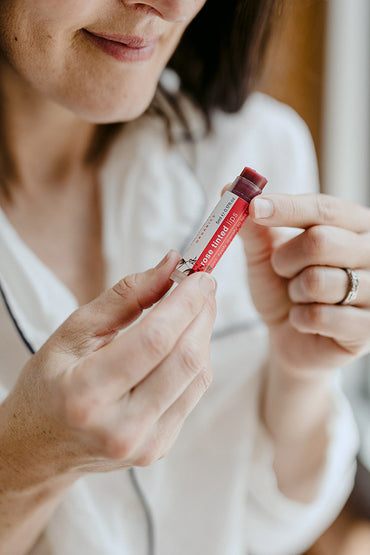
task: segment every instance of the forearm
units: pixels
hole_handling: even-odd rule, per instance
[[[316,492],[321,472],[326,458],[328,443],[328,435],[327,428],[332,408],[331,389],[331,375],[317,372],[313,375],[300,378],[292,375],[278,367],[278,363],[273,361],[266,373],[264,393],[261,400],[261,416],[265,426],[270,434],[274,443],[274,467],[279,488],[284,495],[297,501],[306,502],[311,501]]]

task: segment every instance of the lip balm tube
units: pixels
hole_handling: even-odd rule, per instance
[[[208,273],[212,271],[248,216],[250,203],[253,198],[261,193],[268,180],[251,168],[245,167],[244,169],[222,196],[219,202],[196,234],[171,276],[172,280],[179,283],[187,276],[195,272],[203,271]]]

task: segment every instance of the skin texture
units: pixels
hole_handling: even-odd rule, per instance
[[[185,28],[205,2],[190,0],[152,0],[139,3],[126,0],[3,0],[0,16],[0,85],[2,98],[3,150],[7,152],[15,172],[8,179],[12,200],[0,199],[1,205],[13,226],[36,255],[73,291],[82,305],[50,338],[23,369],[17,384],[0,409],[0,554],[26,554],[44,528],[65,489],[84,473],[148,464],[167,454],[184,421],[210,383],[209,342],[215,316],[214,283],[208,276],[191,275],[139,322],[134,322],[144,309],[158,302],[170,287],[169,277],[179,257],[173,252],[158,268],[128,277],[101,296],[104,274],[99,221],[98,168],[84,161],[97,123],[132,120],[144,111],[152,98],[159,76]],[[325,427],[330,411],[330,382],[332,367],[368,351],[368,298],[361,292],[361,307],[333,306],[344,297],[346,284],[341,266],[361,267],[361,280],[365,281],[369,266],[365,236],[370,227],[368,211],[362,207],[337,204],[337,200],[317,197],[273,197],[273,218],[257,220],[256,201],[252,203],[249,221],[242,232],[249,264],[251,292],[257,307],[271,332],[271,364],[267,370],[260,414],[275,444],[275,468],[280,488],[287,496],[304,501],[312,498],[326,453]],[[118,62],[87,41],[82,29],[109,34],[160,36],[152,59],[135,64]],[[317,291],[307,286],[307,273],[330,266],[337,291],[323,279]],[[279,242],[276,226],[294,226],[305,230],[295,242]],[[352,335],[346,343],[338,313],[352,319]],[[318,241],[316,233],[342,237],[339,242]],[[306,340],[312,345],[305,358],[299,355]],[[303,247],[309,257],[296,256]],[[349,240],[343,246],[343,232]]]
[[[206,0],[157,0],[140,3],[129,1],[107,0],[66,0],[62,2],[58,0],[4,0],[0,14],[1,40],[1,49],[7,61],[28,94],[41,94],[40,102],[44,102],[46,98],[70,110],[81,118],[94,122],[126,121],[136,117],[147,107],[153,97],[159,76],[176,46],[185,28],[204,4]],[[134,35],[145,39],[158,38],[158,43],[152,58],[148,61],[134,64],[121,63],[100,51],[87,38],[82,30],[111,35]]]

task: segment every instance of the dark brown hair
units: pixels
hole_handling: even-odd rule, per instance
[[[216,108],[230,113],[238,112],[253,88],[260,70],[274,19],[283,6],[284,0],[207,0],[204,6],[186,29],[178,46],[168,65],[180,77],[180,89],[200,110],[204,117],[204,133],[212,130],[212,113]],[[160,114],[167,123],[169,141],[188,140],[192,141],[196,138],[183,110],[183,105],[177,93],[171,93],[159,84],[157,94],[147,112]],[[105,150],[101,145],[109,145],[108,136],[113,137],[122,124],[111,124],[97,128],[97,139],[90,152],[91,159],[97,159]],[[182,127],[182,133],[173,136],[168,108],[177,118]],[[165,99],[167,109],[163,109],[163,103],[159,98]]]
[[[204,116],[206,132],[211,130],[212,111],[218,109],[228,112],[236,112],[241,108],[252,88],[259,71],[275,13],[283,5],[283,0],[207,0],[204,6],[185,31],[179,45],[167,66],[174,70],[180,78],[180,90],[199,107]],[[95,139],[87,155],[87,161],[96,162],[102,159],[112,139],[123,124],[97,125]],[[182,110],[178,95],[169,93],[159,86],[159,92],[165,95],[166,101],[183,125],[184,132],[182,138],[194,140],[185,115]],[[6,175],[10,176],[14,169],[8,164],[9,158],[3,151],[0,165],[2,177]],[[5,180],[0,177],[0,191],[6,194],[10,193]],[[166,118],[165,111],[157,107],[155,98],[149,110],[161,113]],[[169,138],[172,138],[169,125]]]
[[[253,86],[260,68],[275,14],[282,4],[282,0],[208,0],[202,9],[186,30],[178,47],[168,65],[175,70],[181,80],[181,89],[200,107],[208,121],[213,110],[217,108],[227,112],[236,112],[241,108]]]

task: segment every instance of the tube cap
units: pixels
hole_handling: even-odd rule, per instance
[[[243,177],[251,182],[258,187],[262,191],[265,186],[267,183],[267,179],[258,173],[253,169],[248,167],[245,167],[239,176]]]
[[[253,169],[246,166],[241,173],[234,181],[229,189],[233,193],[237,195],[247,202],[249,203],[253,198],[261,193],[267,182],[266,178],[259,174]]]

